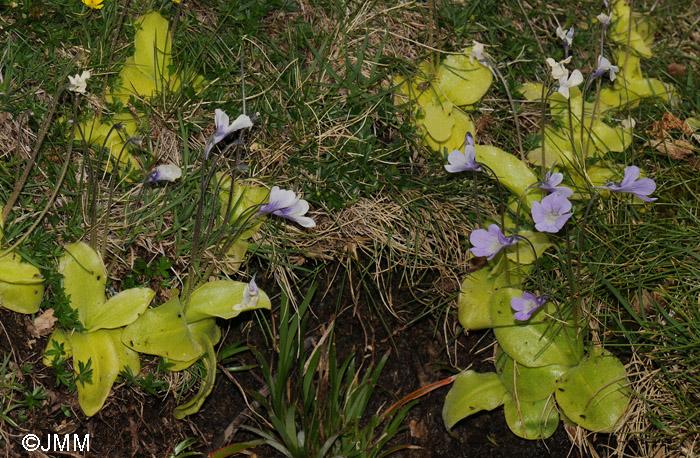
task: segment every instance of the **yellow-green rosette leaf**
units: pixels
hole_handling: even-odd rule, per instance
[[[629,41],[629,47],[642,56],[647,58],[652,57],[652,52],[650,46],[653,40],[653,32],[648,23],[632,18],[631,9],[624,0],[618,0],[614,2],[612,13],[612,20],[608,34],[610,40],[626,47]]]
[[[515,320],[511,302],[513,298],[522,297],[522,291],[512,288],[501,288],[492,295],[489,306],[491,319],[494,329],[494,334],[504,352],[519,363],[528,367],[539,367],[553,365],[573,366],[579,363],[583,353],[583,344],[580,336],[576,339],[576,331],[573,327],[554,321],[544,321],[546,316],[544,312],[554,312],[553,307],[535,312],[527,323]]]
[[[85,326],[89,332],[100,329],[111,329],[123,327],[135,321],[148,307],[155,294],[155,292],[149,288],[133,288],[121,292],[109,298],[106,302],[99,306],[91,308],[88,316],[86,319]]]
[[[241,216],[248,217],[255,214],[258,206],[267,202],[269,198],[269,190],[261,186],[250,185],[246,184],[235,184],[231,196],[230,189],[231,177],[227,175],[217,174],[217,178],[220,180],[219,189],[220,217],[223,218],[229,205],[229,197],[231,209],[229,213],[229,221],[234,224]],[[262,214],[254,219],[246,230],[241,233],[240,239],[247,239],[257,232],[265,218]]]
[[[175,296],[167,302],[159,307],[146,310],[138,319],[125,328],[122,335],[122,342],[127,346],[139,352],[161,356],[178,361],[187,361],[199,359],[203,352],[202,347],[193,341],[181,305],[179,298]]]
[[[531,440],[547,439],[553,435],[559,424],[559,415],[553,397],[549,397],[543,400],[532,402],[514,399],[513,397],[509,397],[504,404],[504,412],[506,420],[510,430],[519,437]]]
[[[579,425],[591,431],[609,433],[614,431],[620,424],[627,407],[629,397],[626,385],[626,371],[623,364],[609,352],[601,349],[594,349],[578,366],[570,369],[559,379],[555,393],[557,402],[567,418]]]
[[[432,136],[426,134],[423,138],[424,142],[433,150],[441,153],[446,149],[448,153],[453,150],[462,150],[467,132],[475,133],[475,127],[470,115],[466,113],[458,107],[454,106],[452,110],[452,117],[454,121],[450,135],[445,141],[441,142],[434,140]]]
[[[210,342],[214,345],[220,340],[221,336],[220,328],[216,324],[215,318],[212,318],[199,321],[188,326],[189,331],[191,336],[196,336],[200,334],[205,334]],[[173,372],[186,369],[196,362],[202,355],[187,361],[179,361],[168,358],[165,358],[169,370]],[[196,340],[198,338],[194,337],[192,338]]]
[[[532,368],[519,364],[499,348],[496,355],[496,370],[499,376],[511,395],[515,397],[520,401],[531,402],[543,400],[548,398],[554,393],[557,381],[562,374],[568,370],[567,366],[558,365],[554,365]]]
[[[205,352],[203,361],[206,372],[206,376],[195,397],[186,403],[175,408],[173,415],[176,419],[182,419],[188,415],[198,412],[201,406],[211,392],[214,386],[216,371],[216,356],[211,339],[209,334],[205,333],[194,334],[198,344],[201,345]]]
[[[547,235],[542,232],[523,231],[518,234],[522,236],[526,237],[534,247],[535,252],[533,252],[532,247],[526,242],[522,241],[513,247],[509,247],[507,254],[508,259],[514,262],[518,261],[522,264],[532,264],[543,254],[546,249],[553,245]]]
[[[80,321],[85,325],[88,317],[96,311],[105,301],[106,271],[101,258],[94,250],[84,243],[78,242],[66,247],[64,256],[60,259],[58,271],[63,275],[63,283],[66,296],[70,296],[71,307],[78,311]]]
[[[134,38],[134,62],[141,72],[152,76],[156,80],[169,77],[172,64],[171,48],[172,42],[169,31],[169,22],[156,11],[152,11],[138,18],[135,25],[136,31]]]
[[[428,103],[423,107],[424,115],[422,123],[427,132],[435,142],[444,142],[448,140],[452,133],[452,129],[454,125],[455,121],[452,115],[453,104],[449,102],[442,102],[435,100]]]
[[[525,163],[515,156],[491,145],[475,145],[476,155],[476,161],[484,164],[493,170],[502,185],[511,191],[518,197],[531,185],[537,182],[538,179]],[[534,190],[529,192],[523,200],[529,208],[533,201],[542,199],[543,194],[537,190]]]
[[[96,332],[86,333],[76,333],[72,335],[73,359],[74,368],[77,372],[81,363],[86,368],[89,361],[92,372],[91,382],[77,383],[78,397],[81,408],[88,417],[97,413],[102,407],[122,366],[120,361],[119,354],[109,330],[101,330]]]
[[[489,276],[489,268],[485,267],[468,275],[462,282],[458,302],[458,318],[461,325],[468,330],[476,330],[489,328],[492,326],[489,311],[489,300],[495,289],[495,285],[496,278]]]
[[[599,120],[594,122],[591,134],[592,141],[601,153],[606,153],[610,151],[615,152],[622,152],[631,145],[632,141],[631,129],[626,129],[621,126],[614,128]]]
[[[542,97],[543,83],[527,82],[522,85],[518,88],[518,92],[526,99],[530,101],[541,101]]]
[[[485,94],[488,90],[493,80],[493,76],[490,70],[475,59],[470,59],[471,48],[466,48],[463,54],[451,55],[444,59],[437,71],[437,84],[442,95],[456,105],[461,106],[472,105],[478,102]]]
[[[34,266],[21,260],[20,256],[14,253],[0,254],[0,306],[19,313],[28,314],[36,313],[39,309],[40,304],[43,296],[43,278],[38,269]]]
[[[123,332],[122,328],[108,330],[108,334],[112,340],[115,349],[120,363],[120,372],[125,371],[128,366],[133,374],[139,374],[141,367],[139,354],[130,348],[123,344],[122,338]]]
[[[445,398],[442,414],[445,426],[449,430],[459,421],[482,410],[491,410],[503,404],[504,400],[510,396],[507,390],[496,373],[478,373],[472,370],[468,370],[459,374],[455,379],[452,387]]]
[[[203,319],[214,317],[229,319],[237,316],[242,312],[261,308],[270,309],[271,305],[269,297],[260,289],[256,298],[246,301],[244,296],[246,291],[249,287],[248,283],[239,282],[228,280],[219,280],[209,282],[195,290],[191,295],[186,306],[185,315],[188,323],[193,323]]]

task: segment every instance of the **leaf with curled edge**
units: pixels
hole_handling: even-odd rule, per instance
[[[492,410],[501,405],[510,396],[507,390],[496,373],[478,373],[472,370],[468,370],[461,373],[455,378],[454,383],[447,395],[443,407],[442,415],[445,426],[449,430],[459,421],[482,410]]]

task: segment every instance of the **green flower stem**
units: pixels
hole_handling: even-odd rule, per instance
[[[477,175],[477,171],[472,172],[473,182],[473,200],[475,203],[477,223],[480,228],[482,225],[482,221],[479,202],[478,200]]]
[[[501,230],[505,230],[505,214],[506,208],[505,201],[503,195],[503,188],[501,183],[498,177],[494,171],[489,167],[481,162],[480,166],[489,172],[493,177],[497,183],[497,187],[499,196],[500,206],[500,216]],[[510,285],[510,279],[508,263],[506,257],[505,268],[506,282]],[[504,251],[504,257],[505,255],[505,249]]]
[[[37,159],[49,126],[50,126],[54,116],[58,100],[63,92],[67,87],[67,85],[61,85],[52,99],[42,122],[37,139],[28,162],[24,169],[21,177],[16,181],[12,194],[7,201],[2,212],[2,221],[4,222],[19,196]],[[73,62],[72,61],[60,79],[62,80],[66,78]],[[18,138],[17,151],[19,154],[19,140]],[[73,60],[74,61],[77,59],[77,55]]]
[[[498,77],[502,83],[506,93],[513,115],[515,122],[516,132],[521,160],[525,161],[525,153],[522,142],[522,138],[519,120],[514,100],[512,96],[507,83],[504,77],[493,61],[487,57],[488,61],[489,67]]]
[[[51,208],[64,180],[69,166],[71,162],[73,147],[73,142],[69,140],[67,147],[67,152],[65,161],[55,185],[52,193],[48,201],[42,211],[28,230],[6,250],[10,252],[22,243],[33,231],[39,224],[50,208]],[[73,121],[71,135],[72,140],[77,124],[76,120],[78,107],[77,98],[74,98],[73,111]]]
[[[535,259],[534,263],[536,267],[538,282],[539,290],[544,292],[541,270],[539,264],[537,260],[537,253],[533,243],[526,237],[522,236],[518,236],[518,239],[522,241],[526,241],[531,248],[533,252],[534,258]],[[519,265],[519,260],[518,263]]]
[[[572,263],[572,258],[571,237],[569,224],[567,222],[566,227],[566,238],[565,236],[567,263],[567,273],[569,288],[569,292],[572,302],[572,308],[574,326],[579,327],[579,322],[581,314],[581,301],[577,294],[576,278],[574,277]],[[580,246],[579,248],[579,254],[580,252]]]
[[[582,263],[583,245],[583,235],[585,231],[587,220],[593,203],[602,190],[600,187],[591,198],[588,204],[580,225],[577,242],[578,251],[577,268],[576,274],[574,277],[572,270],[572,263],[570,250],[567,250],[567,261],[569,272],[571,296],[574,298],[574,305],[573,309],[574,317],[574,323],[578,325],[582,310],[581,309],[581,302],[580,298],[576,297],[576,290],[573,282],[573,278],[580,279]],[[568,223],[567,225],[567,242],[570,238]],[[568,241],[566,246],[570,245]]]

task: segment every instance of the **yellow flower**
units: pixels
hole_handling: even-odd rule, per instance
[[[95,9],[100,9],[104,6],[103,3],[104,0],[82,0],[83,3],[89,7]]]
[[[180,2],[180,0],[172,0],[173,2],[179,4]]]

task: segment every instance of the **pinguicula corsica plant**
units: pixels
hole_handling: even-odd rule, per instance
[[[624,1],[618,0],[597,18],[602,25],[601,48],[596,68],[586,79],[580,71],[565,68],[576,56],[575,28],[556,30],[564,49],[563,60],[547,59],[547,70],[554,84],[526,85],[522,92],[547,103],[558,127],[543,126],[541,146],[528,154],[529,161],[541,166],[539,179],[523,160],[492,146],[476,145],[471,134],[466,135],[462,148],[449,152],[446,170],[474,180],[475,192],[478,179],[487,180],[486,172],[514,194],[498,220],[483,225],[476,201],[479,228],[470,233],[471,253],[478,257],[486,257],[486,265],[467,276],[462,283],[458,306],[459,322],[468,330],[493,329],[496,340],[495,371],[481,374],[469,369],[457,375],[443,407],[443,419],[448,429],[470,415],[503,405],[507,424],[516,435],[530,440],[551,437],[561,421],[596,432],[614,432],[622,423],[630,395],[625,365],[589,333],[591,316],[578,285],[585,262],[583,243],[591,210],[601,196],[628,195],[638,203],[651,202],[657,184],[649,178],[641,178],[638,166],[607,167],[600,161],[610,151],[623,152],[631,145],[632,121],[614,129],[602,121],[602,114],[634,103],[641,98],[656,95],[662,100],[671,99],[674,89],[660,82],[645,80],[647,89],[642,88],[638,56],[650,55],[651,31],[642,21],[632,19]],[[545,291],[538,258],[553,244],[560,246],[562,273],[567,279],[565,291]],[[612,41],[630,43],[625,52],[618,52],[617,67],[602,55],[606,34]],[[602,77],[615,81],[615,87],[601,89]],[[593,100],[585,98],[594,81],[598,86]]]
[[[114,130],[124,130],[129,137],[133,132],[125,128],[122,121],[108,128],[96,124],[72,122],[71,139],[79,129],[86,144],[99,145],[111,158],[104,162],[102,154],[83,156],[88,178],[84,196],[89,212],[88,244],[81,242],[68,244],[58,263],[58,271],[63,277],[61,286],[71,319],[66,328],[56,328],[48,340],[43,363],[61,369],[66,358],[72,358],[80,406],[86,415],[93,416],[103,407],[120,372],[138,373],[141,367],[139,353],[161,356],[170,371],[181,371],[203,358],[206,375],[197,395],[173,410],[177,419],[198,411],[215,384],[216,354],[214,347],[222,336],[216,319],[230,319],[245,311],[271,308],[269,297],[257,286],[254,277],[246,281],[211,279],[216,265],[212,258],[220,260],[255,233],[269,213],[309,228],[316,224],[305,215],[310,206],[300,195],[274,187],[270,191],[236,182],[236,172],[248,169],[241,163],[245,144],[244,134],[255,122],[256,116],[248,117],[245,113],[231,123],[224,111],[215,110],[215,131],[206,143],[199,167],[189,176],[173,163],[162,164],[150,172],[130,166],[133,158],[125,154],[126,144],[132,142],[133,136],[120,145],[108,141]],[[110,226],[112,198],[117,181],[140,179],[141,192],[148,187],[172,186],[173,193],[181,190],[172,182],[198,178],[201,184],[196,207],[190,264],[182,290],[170,290],[163,304],[149,308],[152,302],[159,303],[154,291],[144,286],[106,295],[105,289],[110,275],[103,262]],[[147,98],[159,94],[166,88],[175,91],[183,82],[181,74],[171,72],[169,23],[157,13],[150,13],[136,20],[135,55],[128,60],[108,98],[108,102],[125,102],[132,94]],[[0,303],[6,308],[28,314],[37,312],[43,293],[43,279],[35,267],[22,261],[12,250],[22,238],[0,254]],[[87,90],[89,70],[71,77],[67,88],[75,93],[74,119],[80,95]],[[106,166],[111,172],[103,216],[97,216],[102,194],[96,166]],[[23,175],[4,210],[0,221],[4,221],[26,180]],[[236,268],[240,267],[247,245],[238,251]],[[70,163],[71,141],[66,164]]]

